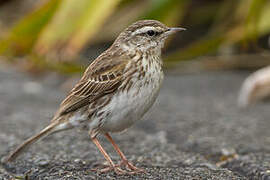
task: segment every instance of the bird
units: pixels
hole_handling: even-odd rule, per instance
[[[165,41],[169,35],[185,30],[185,28],[175,27],[171,28],[156,20],[140,20],[128,26],[123,32],[121,32],[111,46],[94,60],[90,64],[79,81],[74,86],[60,105],[53,117],[48,126],[35,135],[26,140],[7,156],[4,162],[11,162],[28,147],[41,138],[60,131],[82,126],[87,130],[92,141],[103,155],[108,163],[107,167],[98,169],[98,171],[104,173],[110,171],[120,174],[146,172],[143,170],[133,165],[126,157],[111,137],[110,133],[119,132],[126,130],[142,117],[148,111],[155,101],[159,93],[164,78],[163,67],[163,62],[161,56],[161,52]],[[104,135],[112,145],[114,149],[120,157],[122,162],[115,164],[102,146],[97,137],[100,135]]]

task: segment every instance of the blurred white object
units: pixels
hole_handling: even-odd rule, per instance
[[[238,105],[241,107],[245,107],[256,101],[264,98],[270,95],[270,66],[269,66],[267,67],[266,67],[257,71],[249,76],[244,82],[241,88],[239,95],[238,101]]]

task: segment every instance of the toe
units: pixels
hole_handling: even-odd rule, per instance
[[[115,173],[119,175],[128,174],[128,172],[122,169],[117,165],[115,166],[110,166],[103,168],[95,168],[90,170],[93,171],[101,173],[106,173],[110,171],[114,171]]]
[[[136,173],[145,173],[145,170],[137,167],[132,164],[132,163],[128,161],[126,161],[122,162],[123,166],[124,164],[127,170],[128,168],[128,170],[133,172]]]
[[[114,170],[115,173],[119,175],[127,174],[128,172],[118,167],[115,167]]]

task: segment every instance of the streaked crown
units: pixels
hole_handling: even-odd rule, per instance
[[[124,30],[118,37],[115,42],[116,45],[125,47],[126,49],[128,48],[135,49],[133,48],[139,49],[143,51],[148,51],[146,50],[153,49],[160,50],[163,46],[165,40],[168,36],[174,32],[181,30],[184,30],[184,28],[170,28],[166,26],[160,22],[155,20],[141,20],[134,23]]]

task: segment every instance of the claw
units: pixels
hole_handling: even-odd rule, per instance
[[[103,168],[99,169],[101,168],[95,168],[90,170],[96,172],[105,173],[110,171],[114,171],[116,174],[120,175],[127,174],[128,172],[120,168],[119,165],[115,165],[117,166],[110,166]]]
[[[124,166],[123,165],[127,168],[125,169],[128,169],[130,173],[131,171],[133,174],[138,173],[145,173],[147,172],[143,169],[137,167],[132,164],[131,162],[127,161],[122,161],[120,164],[120,166]]]

